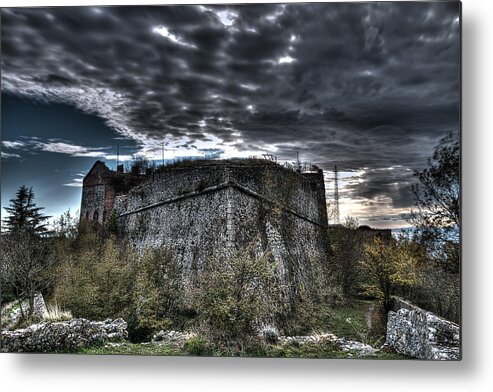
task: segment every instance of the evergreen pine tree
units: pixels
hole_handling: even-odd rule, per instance
[[[43,207],[37,207],[34,201],[34,193],[32,189],[23,185],[17,190],[15,198],[10,200],[10,206],[5,208],[9,215],[3,220],[4,228],[5,232],[13,234],[23,232],[35,235],[41,235],[47,232],[47,221],[50,217],[42,214]]]

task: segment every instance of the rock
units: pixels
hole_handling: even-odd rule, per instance
[[[336,342],[344,351],[348,351],[359,354],[357,356],[371,356],[376,354],[379,350],[367,344],[360,342],[344,339],[346,338],[337,338]]]
[[[339,338],[333,334],[327,333],[315,334],[317,335],[287,337],[283,336],[279,336],[279,343],[282,345],[300,345],[308,343],[319,344],[329,342],[333,343],[338,346],[344,351],[349,352],[349,356],[357,355],[358,357],[371,356],[376,354],[379,350],[367,344],[360,342],[344,339],[346,338]]]
[[[459,345],[460,345],[459,330],[459,326],[456,324],[441,318],[432,313],[407,303],[401,308],[396,311],[390,311],[388,315],[386,346],[390,347],[399,353],[420,359],[437,360],[456,360],[460,359]],[[400,300],[399,305],[404,301]]]
[[[169,330],[171,331],[160,331],[153,336],[152,342],[174,343],[178,345],[183,345],[187,340],[196,336],[194,333],[181,332],[175,331]]]
[[[103,344],[110,341],[119,341],[128,338],[126,322],[122,319],[110,320],[110,319],[100,322],[91,321],[84,319],[73,319],[73,320],[61,322],[44,322],[32,325],[26,328],[12,331],[3,331],[1,334],[1,352],[52,352],[63,351]]]
[[[33,315],[36,316],[43,318],[47,312],[47,308],[43,297],[41,293],[39,293],[35,295],[33,305]],[[24,302],[27,304],[27,301]]]

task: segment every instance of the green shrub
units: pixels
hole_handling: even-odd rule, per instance
[[[186,320],[185,292],[184,291],[181,266],[175,261],[171,252],[165,248],[157,248],[146,252],[139,260],[135,274],[135,286],[132,295],[133,307],[129,325],[129,335],[132,340],[136,341],[149,340],[153,335],[161,330],[166,330],[173,327],[181,329]]]
[[[249,338],[257,334],[260,322],[272,318],[273,314],[277,311],[276,306],[279,302],[279,292],[275,277],[275,265],[269,254],[256,258],[245,252],[236,254],[228,258],[224,257],[208,260],[201,276],[197,292],[195,296],[195,306],[198,310],[200,319],[206,335],[214,341],[219,342],[227,346],[242,346]]]
[[[184,350],[188,355],[197,356],[209,356],[213,355],[213,349],[211,344],[204,337],[200,336],[195,337],[190,339],[185,342],[184,346]]]
[[[134,313],[129,316],[127,320],[128,327],[129,339],[133,342],[146,342],[150,341],[155,334],[160,331],[164,330],[164,331],[168,330],[173,326],[172,321],[166,318],[146,317],[141,315],[137,317]]]
[[[331,317],[331,307],[336,301],[338,285],[329,279],[328,274],[324,267],[317,262],[311,261],[309,273],[310,279],[309,284],[299,283],[292,297],[287,311],[278,314],[277,325],[285,335],[304,335],[309,334],[315,330],[324,330]]]
[[[87,238],[92,238],[94,233],[88,230],[80,234],[74,245],[73,251],[67,254],[62,262],[58,265],[56,273],[58,278],[53,293],[53,300],[63,308],[68,310],[76,317],[81,317],[94,320],[99,320],[107,318],[128,317],[131,307],[134,282],[134,267],[132,263],[132,254],[112,236],[101,244],[97,242],[90,247],[86,242]]]

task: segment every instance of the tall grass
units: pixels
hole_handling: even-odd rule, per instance
[[[44,315],[43,316],[43,321],[54,322],[63,321],[67,321],[73,319],[73,317],[70,311],[62,310],[56,303],[54,304],[47,305],[47,309]]]

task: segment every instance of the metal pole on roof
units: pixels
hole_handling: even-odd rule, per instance
[[[340,224],[340,219],[339,200],[338,177],[338,172],[337,165],[335,165],[334,168],[334,223],[336,224]]]

